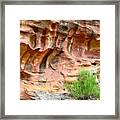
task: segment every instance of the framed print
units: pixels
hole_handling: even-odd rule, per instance
[[[120,5],[117,0],[95,1],[74,1],[70,0],[68,1],[2,1],[1,4],[1,100],[1,118],[4,119],[119,119],[119,46],[119,14]]]

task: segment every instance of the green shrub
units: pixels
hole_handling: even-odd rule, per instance
[[[96,82],[96,75],[92,75],[94,74],[92,73],[91,72],[87,70],[81,69],[78,76],[78,79],[71,83],[65,83],[65,87],[67,88],[71,95],[72,96],[76,99],[90,99],[92,97],[98,99],[100,98],[100,89]]]

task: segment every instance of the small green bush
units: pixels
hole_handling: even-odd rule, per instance
[[[65,83],[65,87],[67,88],[71,95],[72,96],[76,99],[90,99],[92,97],[98,99],[100,98],[100,89],[96,82],[96,75],[92,75],[94,74],[92,73],[91,72],[87,70],[81,69],[78,76],[78,79],[71,83]]]

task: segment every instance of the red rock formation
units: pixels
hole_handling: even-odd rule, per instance
[[[57,85],[62,81],[72,81],[76,79],[79,70],[81,66],[86,67],[97,65],[99,66],[100,64],[100,60],[99,62],[100,56],[100,31],[99,20],[95,20],[91,21],[87,20],[88,21],[78,20],[62,20],[58,21],[46,20],[21,20],[20,23],[20,58],[21,76],[21,80],[26,79],[31,81],[35,79],[36,81],[40,81],[40,79],[43,79],[47,81],[51,81],[51,83],[55,83],[55,81]]]

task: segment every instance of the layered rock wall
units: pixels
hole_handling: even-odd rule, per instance
[[[20,23],[20,62],[21,76],[21,80],[38,81],[47,81],[49,84],[49,81],[53,82],[52,87],[57,81],[57,85],[60,86],[61,83],[62,85],[62,81],[72,81],[76,79],[80,68],[82,67],[86,67],[97,66],[96,68],[99,72],[100,62],[100,21],[98,20],[60,20],[56,21],[50,20],[21,20]]]

